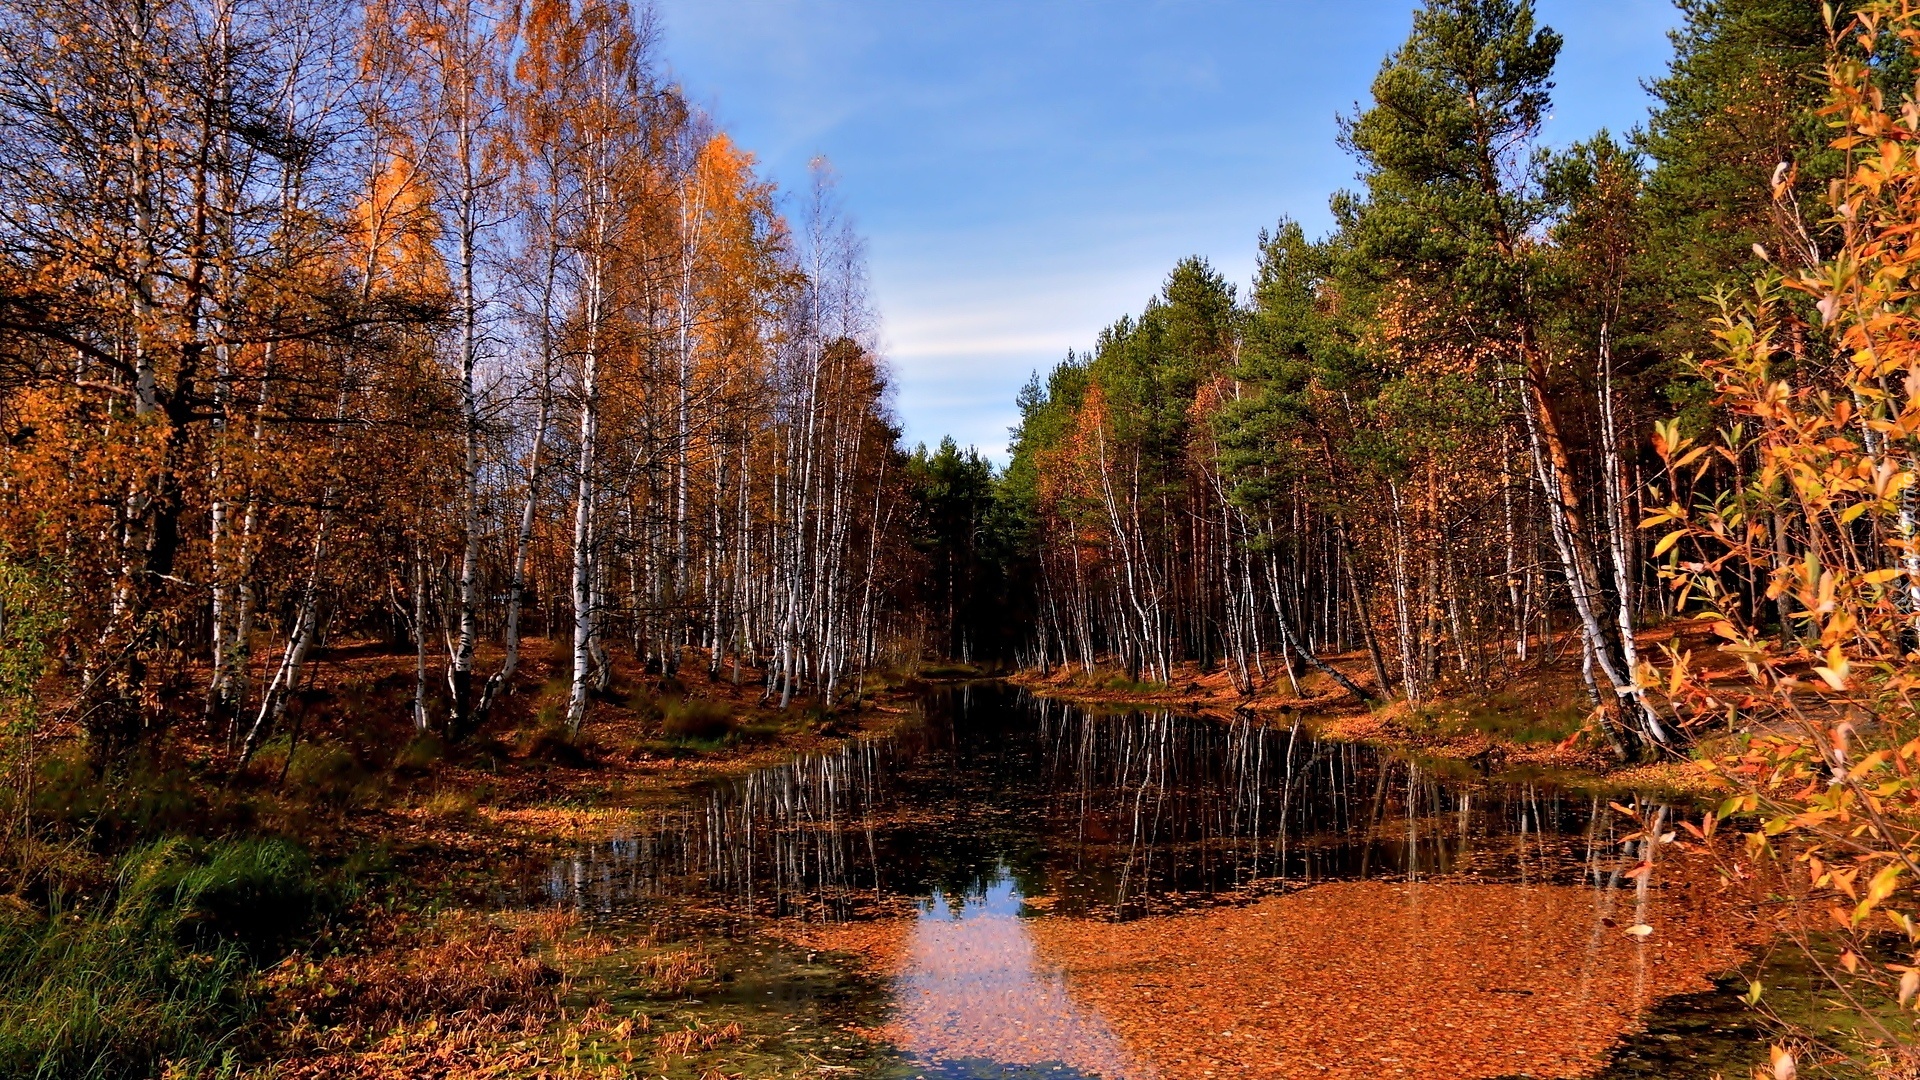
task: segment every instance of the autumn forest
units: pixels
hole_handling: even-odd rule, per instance
[[[1158,294],[1020,388],[1009,449],[907,444],[855,212],[824,157],[788,192],[676,82],[659,14],[625,0],[0,0],[0,977],[0,1075],[45,1077],[1504,1076],[1920,1076],[1920,545],[1913,491],[1920,458],[1920,8],[1903,0],[1683,0],[1643,126],[1549,142],[1562,40],[1526,0],[1424,0],[1337,132],[1355,173],[1322,235],[1277,215],[1243,284],[1198,254],[1171,267]],[[1217,966],[1190,955],[1203,932],[1228,944]],[[1655,1046],[1686,1009],[1714,1018]]]

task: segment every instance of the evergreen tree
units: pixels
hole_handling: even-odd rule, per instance
[[[1417,14],[1408,41],[1386,62],[1373,85],[1373,105],[1343,123],[1343,140],[1363,163],[1366,195],[1343,204],[1343,219],[1366,266],[1392,283],[1394,303],[1383,319],[1402,348],[1425,351],[1435,364],[1420,393],[1460,389],[1458,416],[1474,406],[1471,384],[1454,377],[1459,368],[1493,378],[1495,391],[1516,380],[1522,390],[1518,404],[1563,574],[1581,626],[1595,697],[1622,730],[1664,742],[1664,727],[1637,683],[1632,611],[1617,598],[1629,591],[1623,566],[1604,567],[1598,549],[1620,525],[1617,515],[1595,515],[1585,463],[1577,460],[1567,401],[1555,392],[1556,371],[1538,300],[1543,252],[1532,237],[1552,211],[1543,186],[1547,156],[1535,144],[1550,103],[1551,73],[1562,39],[1549,28],[1536,28],[1530,3],[1509,0],[1432,0]],[[1405,684],[1412,694],[1433,657],[1411,666],[1407,654],[1417,629],[1402,574],[1394,578]],[[1415,410],[1440,420],[1449,414],[1427,403]],[[1423,617],[1435,621],[1430,585]],[[1395,491],[1395,522],[1402,520]]]
[[[972,447],[961,450],[949,436],[931,453],[921,444],[907,462],[908,481],[916,502],[916,545],[927,561],[923,602],[932,623],[935,648],[947,657],[972,661],[984,645],[998,649],[999,634],[986,616],[997,594],[999,546],[994,535],[996,500],[992,465]]]
[[[1799,227],[1818,223],[1817,203],[1841,165],[1824,120],[1814,113],[1826,98],[1822,70],[1828,54],[1829,32],[1820,5],[1802,0],[1676,0],[1684,23],[1671,33],[1675,55],[1667,75],[1648,84],[1658,103],[1637,145],[1654,163],[1647,180],[1649,274],[1655,286],[1640,301],[1662,311],[1658,340],[1670,355],[1708,350],[1716,293],[1737,289],[1761,268],[1756,243],[1792,266],[1806,265],[1809,255]],[[1772,186],[1777,181],[1787,185],[1778,198]]]

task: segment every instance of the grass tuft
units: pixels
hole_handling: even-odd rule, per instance
[[[447,787],[443,787],[435,791],[425,803],[425,810],[438,817],[465,819],[471,817],[477,810],[479,800],[477,794],[470,790]]]
[[[236,1051],[232,1035],[254,1009],[246,984],[256,964],[276,954],[312,922],[320,895],[304,852],[284,841],[253,839],[215,843],[198,852],[177,837],[139,846],[119,860],[109,893],[89,900],[56,895],[45,910],[22,904],[0,906],[0,1075],[88,1080],[150,1075],[162,1071],[189,1076],[230,1069]]]
[[[656,997],[675,998],[684,997],[692,985],[715,976],[717,969],[711,957],[697,947],[660,953],[647,957],[645,964]]]
[[[584,768],[593,765],[595,744],[587,732],[573,732],[563,723],[544,724],[531,733],[526,742],[525,756],[529,759],[575,768]]]
[[[1413,710],[1412,717],[1419,726],[1441,735],[1479,733],[1495,740],[1521,745],[1556,743],[1566,740],[1586,726],[1587,712],[1576,703],[1547,705],[1507,691],[1461,698],[1443,707],[1430,707]]]
[[[392,763],[393,772],[402,775],[423,775],[445,756],[446,748],[439,736],[431,732],[415,734],[396,754]]]
[[[738,726],[732,706],[725,702],[691,698],[677,698],[664,702],[662,730],[670,738],[692,742],[718,744],[734,734]]]

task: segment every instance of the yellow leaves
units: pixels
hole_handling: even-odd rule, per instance
[[[1905,868],[1904,863],[1894,861],[1877,873],[1869,883],[1866,894],[1855,908],[1851,921],[1856,926],[1863,922],[1872,911],[1894,893],[1898,886],[1899,878]]]
[[[1671,655],[1673,662],[1669,669],[1666,684],[1666,691],[1669,697],[1678,697],[1691,680],[1690,664],[1692,655],[1691,650]],[[1644,687],[1659,686],[1659,674],[1652,664],[1643,661],[1636,680],[1638,684]]]
[[[433,194],[429,178],[401,154],[392,154],[382,164],[352,212],[353,269],[364,276],[376,291],[397,288],[431,291],[443,290],[448,282],[447,268],[435,245],[441,230],[432,204]]]
[[[1920,925],[1910,916],[1904,913],[1883,909],[1884,913],[1893,924],[1896,930],[1906,934],[1910,942],[1920,942]]]
[[[1681,452],[1690,441],[1680,434],[1680,419],[1674,418],[1669,420],[1655,422],[1652,443],[1656,453],[1664,459]]]
[[[1914,477],[1911,471],[1897,467],[1892,460],[1883,460],[1875,465],[1872,473],[1870,490],[1876,499],[1890,510],[1900,493],[1912,485]]]
[[[1687,511],[1677,503],[1670,503],[1653,511],[1638,524],[1641,529],[1650,529],[1670,521],[1677,522],[1684,522],[1687,517]]]
[[[1810,555],[1803,567],[1796,598],[1816,615],[1826,615],[1835,610],[1838,601],[1840,580],[1832,570],[1819,568]]]
[[[1627,929],[1624,933],[1637,938],[1643,939],[1652,934],[1654,931],[1652,926],[1645,924],[1638,924]]]
[[[1855,884],[1860,872],[1858,868],[1849,870],[1834,866],[1824,878],[1830,886],[1845,894],[1849,899],[1858,899],[1858,894]]]
[[[1816,667],[1814,671],[1828,686],[1837,691],[1847,691],[1850,664],[1837,644],[1829,648],[1825,665]]]
[[[1657,559],[1669,552],[1687,533],[1687,529],[1680,529],[1667,534],[1658,541],[1653,549],[1652,556]]]
[[[1859,779],[1865,777],[1886,764],[1890,756],[1888,750],[1879,750],[1871,753],[1852,768],[1848,774],[1850,779]]]
[[[1790,408],[1793,395],[1790,385],[1784,380],[1776,380],[1765,384],[1760,393],[1750,405],[1751,411],[1758,417],[1769,418],[1785,412]]]

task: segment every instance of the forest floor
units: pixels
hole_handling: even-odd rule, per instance
[[[1444,682],[1430,700],[1414,705],[1388,689],[1379,703],[1361,703],[1329,676],[1301,665],[1292,678],[1269,656],[1264,674],[1254,673],[1252,693],[1242,691],[1225,665],[1178,664],[1167,681],[1140,680],[1114,669],[1057,667],[1046,673],[1023,671],[1008,680],[1037,694],[1093,708],[1169,708],[1224,717],[1250,713],[1271,722],[1290,722],[1297,716],[1322,738],[1366,743],[1436,761],[1471,762],[1491,772],[1546,773],[1609,787],[1644,787],[1679,793],[1705,793],[1714,789],[1711,779],[1689,756],[1673,754],[1651,762],[1621,763],[1601,737],[1580,669],[1578,637],[1570,631],[1533,643],[1528,660],[1501,657],[1482,680]],[[1638,641],[1643,655],[1664,663],[1666,649],[1692,653],[1691,666],[1709,681],[1730,680],[1744,674],[1737,660],[1717,653],[1708,624],[1676,620],[1643,632]],[[1357,650],[1321,658],[1371,693],[1380,693],[1367,653]]]
[[[647,809],[682,804],[699,786],[889,728],[916,712],[916,701],[943,669],[870,677],[861,703],[832,710],[761,703],[759,671],[709,677],[695,657],[672,678],[620,664],[577,735],[560,723],[568,690],[563,650],[541,639],[526,642],[518,685],[477,733],[452,745],[409,724],[414,658],[367,643],[322,650],[279,735],[238,772],[223,767],[222,740],[188,722],[170,734],[168,758],[104,780],[86,768],[76,732],[52,726],[37,739],[34,788],[26,793],[36,826],[0,860],[0,954],[45,909],[122,892],[144,846],[178,841],[194,852],[271,837],[297,844],[306,878],[254,887],[272,897],[296,896],[272,954],[221,995],[248,1003],[225,1014],[211,1060],[201,1038],[191,1060],[154,1061],[156,1075],[197,1076],[206,1068],[257,1077],[600,1077],[649,1059],[649,1075],[701,1077],[701,1056],[761,1034],[695,1019],[658,1029],[648,1010],[610,1004],[617,992],[672,1003],[714,969],[713,951],[666,927],[592,932],[536,895],[557,860],[588,843],[629,833]],[[842,1045],[835,1058],[866,1052],[859,1036],[825,1020],[826,1028],[787,1036],[777,1066],[799,1063],[808,1042]],[[94,1043],[143,1040],[155,1019],[132,1002],[125,1017],[88,1017],[111,1030]],[[54,1076],[111,1075],[81,1061]],[[483,676],[501,661],[483,650],[475,667]],[[122,1045],[111,1052],[138,1057],[144,1048]],[[111,911],[94,920],[110,936]]]
[[[632,833],[647,811],[686,803],[702,785],[890,728],[914,715],[929,684],[982,674],[969,666],[923,667],[870,680],[858,708],[779,708],[760,702],[760,672],[708,674],[694,658],[673,678],[623,663],[575,736],[560,723],[567,691],[565,650],[540,639],[527,641],[518,686],[477,733],[452,745],[411,729],[413,657],[366,643],[322,651],[279,736],[238,773],[225,768],[216,735],[187,722],[171,734],[169,757],[111,781],[94,777],[84,766],[74,731],[44,732],[31,804],[40,828],[0,864],[0,925],[57,896],[110,896],[138,845],[169,836],[207,847],[235,838],[284,837],[311,860],[311,917],[289,919],[281,944],[245,970],[215,1049],[234,1055],[228,1075],[289,1078],[514,1077],[578,1078],[633,1074],[679,1078],[809,1076],[871,1070],[888,1052],[860,978],[776,937],[684,925],[586,926],[573,911],[545,903],[541,887],[560,860],[591,843]],[[1100,708],[1167,707],[1226,716],[1250,710],[1276,724],[1302,717],[1324,736],[1386,745],[1426,757],[1677,788],[1699,781],[1685,761],[1619,770],[1588,737],[1576,660],[1561,651],[1521,667],[1496,689],[1409,706],[1359,707],[1325,675],[1301,675],[1298,696],[1277,669],[1251,698],[1237,694],[1224,672],[1184,668],[1170,684],[1140,684],[1111,673],[1014,676],[1032,691]],[[801,1001],[733,1008],[746,986],[755,999],[798,982],[814,987]],[[1331,659],[1363,683],[1364,654]],[[139,1040],[148,1017],[130,1010],[124,1037]],[[476,671],[495,671],[500,658],[483,650]],[[171,1074],[200,1075],[207,1053]],[[1670,628],[1648,646],[1687,636]]]

